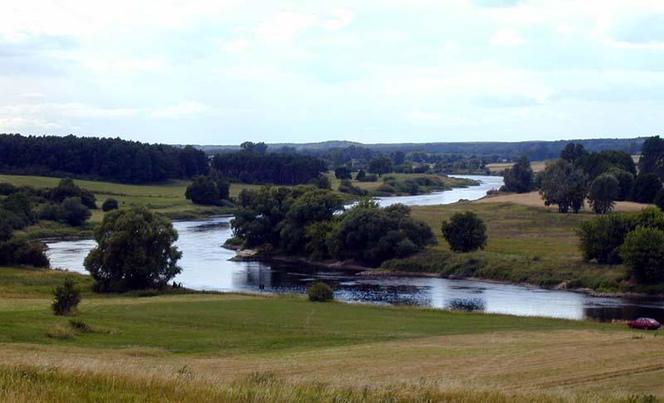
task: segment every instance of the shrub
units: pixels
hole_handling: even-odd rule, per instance
[[[119,205],[117,200],[112,198],[109,198],[104,201],[102,205],[102,209],[105,213],[106,212],[118,209]]]
[[[66,279],[62,286],[58,286],[54,291],[54,301],[51,307],[56,315],[69,315],[75,312],[76,309],[81,300],[80,291],[73,281],[70,279]]]
[[[473,212],[455,213],[449,221],[444,221],[441,228],[444,237],[447,241],[453,251],[460,252],[467,252],[483,248],[487,243],[486,227],[483,221]]]
[[[96,209],[96,200],[94,195],[90,191],[81,188],[76,185],[72,179],[68,178],[63,178],[56,188],[51,189],[48,195],[49,200],[58,203],[62,203],[65,199],[73,197],[78,197],[83,204],[90,209]]]
[[[89,208],[80,201],[82,200],[78,197],[71,197],[64,200],[61,205],[61,220],[72,226],[81,226],[86,220],[90,218],[91,214]]]
[[[343,166],[335,169],[335,176],[336,178],[341,180],[348,179],[352,179],[352,175],[351,170],[347,167]]]
[[[187,188],[185,194],[186,199],[191,200],[194,204],[209,205],[221,205],[223,200],[228,199],[229,195],[229,183],[217,174],[206,176],[198,176],[194,178],[192,182]]]
[[[321,282],[316,282],[309,287],[307,291],[308,297],[310,301],[315,302],[327,302],[333,300],[334,296],[333,291],[331,287],[325,283]]]
[[[49,261],[44,252],[44,247],[40,243],[32,242],[19,238],[14,238],[0,243],[0,266],[5,265],[28,265],[36,267],[49,267]]]
[[[453,310],[470,312],[477,311],[484,311],[486,306],[484,301],[480,298],[453,298],[448,304],[448,309]]]
[[[588,261],[595,259],[598,263],[605,264],[617,264],[621,263],[619,248],[623,243],[626,235],[635,228],[635,220],[622,214],[615,214],[615,213],[592,219],[581,224],[579,228],[578,233],[580,240],[580,247],[585,260]]]
[[[598,214],[604,214],[612,210],[616,200],[620,194],[620,185],[617,179],[611,174],[602,174],[593,181],[590,187],[588,196],[590,204],[594,212]]]
[[[98,245],[86,256],[84,264],[95,280],[95,287],[101,291],[122,291],[163,287],[182,270],[177,264],[182,254],[173,244],[177,239],[177,234],[170,221],[166,217],[152,212],[143,207],[134,207],[130,209],[115,210],[105,215],[101,224],[95,229],[95,239]]]
[[[627,265],[631,268],[633,277],[640,283],[645,284],[652,284],[659,283],[664,281],[664,231],[654,228],[639,227],[628,234],[623,245],[620,249],[620,254]]]

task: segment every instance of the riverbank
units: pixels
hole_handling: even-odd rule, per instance
[[[664,396],[664,387],[660,381],[664,358],[664,338],[648,333],[629,330],[625,325],[435,310],[410,307],[394,307],[333,303],[310,303],[302,297],[225,294],[164,295],[148,297],[92,294],[84,276],[50,271],[0,268],[0,290],[15,290],[0,294],[0,399],[11,401],[47,401],[62,402],[85,398],[96,401],[196,401],[217,399],[223,401],[308,401],[320,399],[369,402],[376,401],[449,400],[501,402],[520,401],[560,402],[570,400],[591,402],[618,401],[628,395],[639,401],[641,395]],[[76,317],[56,317],[50,313],[51,289],[69,276],[85,291]]]

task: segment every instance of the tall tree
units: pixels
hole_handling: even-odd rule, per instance
[[[553,204],[558,205],[559,212],[566,213],[571,210],[577,214],[582,207],[586,194],[586,178],[582,171],[575,169],[571,163],[565,160],[561,159],[551,163],[548,163],[545,170],[542,175],[542,180],[540,192],[547,206]]]
[[[533,172],[529,161],[526,156],[521,156],[512,167],[507,169],[504,174],[505,190],[509,192],[524,193],[531,191],[533,187]]]

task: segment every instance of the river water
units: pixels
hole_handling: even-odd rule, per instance
[[[306,265],[267,264],[260,262],[236,262],[228,260],[236,254],[220,246],[231,236],[230,217],[219,217],[201,221],[183,221],[173,223],[179,234],[177,245],[184,255],[179,263],[183,270],[175,279],[186,287],[199,290],[255,292],[303,293],[312,281],[321,280],[333,285],[336,299],[351,302],[363,302],[383,304],[407,304],[446,309],[459,300],[474,300],[486,312],[530,316],[540,316],[573,319],[594,319],[598,320],[629,319],[639,316],[649,316],[664,322],[664,302],[659,300],[592,297],[575,292],[546,290],[540,288],[471,280],[453,280],[438,278],[406,277],[364,277],[348,271],[313,268]],[[393,197],[378,199],[381,206],[398,202],[410,205],[429,205],[453,203],[462,199],[473,200],[485,195],[486,191],[502,186],[502,177],[466,176],[481,181],[481,185],[420,196]],[[48,254],[52,267],[88,274],[83,267],[83,259],[96,243],[92,240],[48,242]]]

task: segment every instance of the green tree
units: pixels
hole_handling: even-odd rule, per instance
[[[533,173],[528,157],[524,156],[519,158],[514,165],[506,170],[504,175],[505,189],[508,192],[524,193],[532,191],[533,186]]]
[[[642,203],[653,203],[656,195],[662,188],[662,182],[656,174],[652,173],[640,173],[636,178],[634,186],[632,199],[637,202]]]
[[[584,174],[573,166],[570,162],[561,159],[552,163],[548,163],[542,176],[540,192],[547,206],[554,204],[558,205],[559,212],[563,213],[567,213],[570,209],[577,214],[581,208],[586,195],[586,179]]]
[[[618,201],[623,201],[627,200],[631,197],[633,190],[635,180],[635,176],[631,173],[622,169],[614,168],[606,172],[612,175],[618,180],[619,186]]]
[[[53,202],[61,203],[66,199],[72,197],[79,197],[83,204],[90,209],[96,209],[96,198],[90,191],[83,189],[76,185],[72,179],[68,178],[64,178],[59,182],[58,186],[50,190],[48,197]]]
[[[642,145],[641,156],[639,160],[639,170],[640,174],[654,174],[658,176],[660,180],[664,180],[664,139],[662,139],[658,136],[654,136],[646,139]]]
[[[652,284],[664,282],[664,231],[654,228],[638,227],[627,235],[624,243],[620,249],[620,253],[625,263],[631,268],[633,277],[640,283],[645,284]]]
[[[451,217],[449,221],[443,221],[441,229],[444,237],[447,241],[453,251],[458,252],[467,252],[482,249],[486,246],[487,241],[486,226],[479,216],[473,212],[468,211],[463,213],[456,213]]]
[[[332,288],[328,285],[322,282],[316,282],[309,287],[307,291],[308,297],[310,301],[315,302],[327,302],[333,300],[334,296]]]
[[[98,245],[89,253],[84,262],[86,268],[95,280],[97,289],[101,291],[122,291],[140,289],[161,288],[182,270],[176,263],[181,257],[181,253],[174,244],[178,236],[170,221],[164,216],[154,213],[143,207],[134,207],[130,209],[116,210],[106,214],[101,224],[95,229],[95,239]]]
[[[574,143],[568,143],[561,152],[560,158],[569,162],[573,162],[582,157],[588,154],[583,145]]]
[[[590,187],[588,195],[590,205],[595,213],[600,214],[604,214],[612,210],[616,199],[618,198],[620,191],[620,186],[618,181],[612,174],[602,174],[593,181]]]
[[[79,197],[69,197],[62,202],[59,209],[60,215],[59,220],[64,222],[72,226],[81,226],[91,217],[91,213],[88,207],[84,205]]]
[[[378,174],[379,176],[393,171],[393,167],[391,158],[386,157],[379,157],[374,159],[369,162],[368,171],[371,173]]]

